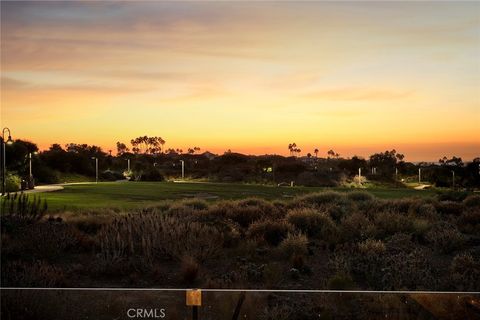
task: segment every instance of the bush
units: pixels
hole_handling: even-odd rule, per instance
[[[455,256],[451,264],[450,268],[452,280],[453,284],[457,290],[464,291],[477,291],[480,287],[480,262],[474,259],[472,255],[468,253],[463,253]]]
[[[400,252],[408,253],[412,252],[415,248],[416,247],[415,243],[412,242],[412,236],[408,234],[402,233],[396,233],[396,234],[390,237],[386,243],[386,247],[388,252],[395,254],[402,253]]]
[[[288,222],[295,226],[298,229],[303,232],[312,237],[317,237],[324,240],[329,243],[336,243],[338,239],[339,234],[338,229],[333,221],[329,216],[324,213],[320,213],[314,209],[308,208],[301,208],[297,209],[293,209],[288,212],[287,217]]]
[[[432,267],[430,252],[420,249],[416,249],[411,252],[403,252],[393,255],[388,255],[385,257],[384,266],[382,272],[382,286],[383,290],[402,290],[406,289],[411,290],[435,290],[438,285],[438,277],[435,273]]]
[[[160,173],[160,171],[155,168],[154,168],[149,169],[144,171],[134,172],[135,180],[140,181],[163,181],[165,180],[164,176]]]
[[[423,219],[413,219],[411,222],[412,226],[412,230],[411,231],[415,239],[423,240],[428,231],[431,229],[432,225],[430,221]]]
[[[6,176],[6,192],[16,192],[20,190],[21,188],[21,179],[18,175],[10,173],[7,173]]]
[[[263,220],[251,224],[247,231],[247,236],[253,239],[262,240],[272,246],[277,246],[280,242],[286,238],[289,233],[293,231],[293,226],[285,221],[284,220],[276,221],[271,221]]]
[[[116,219],[111,223],[103,227],[97,236],[100,244],[100,257],[107,268],[137,254],[143,264],[151,265],[155,259],[162,257],[169,257],[180,260],[185,256],[190,256],[199,261],[203,261],[218,255],[222,250],[224,242],[224,234],[218,228],[198,222],[183,219],[179,216],[158,215],[154,212],[132,214]]]
[[[191,284],[195,281],[198,275],[199,269],[199,264],[193,257],[187,256],[183,258],[182,257],[181,266],[181,272],[182,278],[186,283]]]
[[[437,194],[437,199],[440,201],[453,201],[460,202],[464,200],[468,195],[470,193],[463,191],[442,191]]]
[[[369,255],[373,254],[380,255],[384,253],[385,253],[386,249],[385,245],[382,241],[378,240],[368,239],[364,241],[360,243],[359,242],[358,249],[359,247],[359,252],[365,255]]]
[[[386,249],[383,242],[370,239],[358,244],[357,249],[350,258],[350,266],[353,274],[365,281],[368,287],[378,289],[382,288],[382,277],[385,258],[385,253]]]
[[[25,194],[19,194],[17,193],[12,195],[8,194],[0,199],[1,213],[0,219],[2,228],[2,231],[11,232],[20,227],[38,222],[44,215],[47,209],[47,205],[46,201],[42,201],[38,198],[35,197],[31,198]]]
[[[54,266],[48,264],[42,261],[36,261],[32,263],[28,263],[19,261],[13,261],[5,264],[2,268],[2,286],[19,287],[61,287],[65,285],[65,277],[62,270]]]
[[[462,203],[450,201],[443,201],[435,204],[435,207],[438,213],[444,215],[453,215],[457,216],[461,214],[464,208],[464,206]]]
[[[332,277],[328,280],[328,284],[327,285],[329,290],[350,290],[355,288],[355,283],[351,277],[351,276],[343,272],[338,272]]]
[[[407,233],[412,229],[412,221],[405,216],[401,214],[390,212],[380,212],[375,215],[374,222],[377,229],[377,235],[383,238],[387,236],[392,235],[398,232],[402,232]]]
[[[299,233],[295,234],[290,233],[280,244],[279,249],[283,256],[289,259],[295,256],[303,256],[307,254],[308,250],[308,241],[307,237],[303,234]]]
[[[370,193],[363,191],[354,191],[346,193],[347,198],[353,201],[360,202],[366,201],[370,201],[374,199],[374,197]]]
[[[374,236],[376,232],[374,224],[363,214],[359,212],[354,212],[354,213],[343,218],[341,224],[340,229],[340,233],[344,241],[348,241],[363,240],[370,237]]]
[[[411,205],[409,209],[409,216],[413,218],[427,219],[427,220],[431,221],[435,221],[438,219],[437,212],[434,206],[433,205],[422,200],[417,200],[419,201],[414,201]]]
[[[123,174],[119,172],[108,170],[101,172],[99,176],[100,180],[105,181],[109,181],[124,180],[125,178]]]
[[[66,250],[70,250],[75,249],[79,241],[79,232],[71,226],[64,223],[50,222],[45,222],[36,224],[26,227],[23,231],[22,237],[19,240],[21,244],[23,254],[27,254],[30,256],[46,260],[54,260],[60,258]]]
[[[458,219],[457,221],[457,225],[460,229],[461,230],[466,233],[476,235],[480,234],[480,211],[475,208],[469,208],[465,210],[464,211]]]
[[[480,195],[471,195],[469,196],[463,200],[463,204],[467,207],[480,207]]]
[[[315,206],[319,207],[324,205],[333,203],[345,197],[343,194],[337,192],[331,191],[326,191],[324,192],[312,193],[298,197],[294,200],[295,204],[302,206]]]
[[[48,184],[52,184],[59,183],[60,181],[60,174],[58,171],[54,170],[49,167],[45,165],[42,165],[35,167],[35,178],[36,182],[38,182]]]
[[[296,209],[288,210],[287,217],[287,221],[296,227],[296,228],[310,236],[314,236],[320,232],[322,225],[322,223],[325,218],[326,217],[324,213],[320,213],[316,210],[311,208],[300,208]]]
[[[336,221],[340,221],[343,217],[352,213],[355,211],[355,207],[354,203],[350,200],[346,198],[341,198],[333,203],[330,203],[332,204],[322,206],[321,208],[325,208],[325,209],[330,217]]]
[[[458,249],[462,246],[464,241],[464,237],[458,230],[455,226],[445,222],[439,222],[433,226],[431,230],[426,234],[427,241],[433,245],[434,249],[440,252],[446,253],[450,253]]]
[[[283,217],[282,209],[277,207],[266,201],[258,199],[252,198],[239,201],[224,201],[211,206],[209,211],[212,215],[216,215],[230,219],[244,228],[248,228],[253,222],[266,219],[277,219]]]

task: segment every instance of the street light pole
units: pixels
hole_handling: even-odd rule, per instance
[[[418,182],[421,183],[421,168],[419,168],[418,171]]]
[[[93,157],[91,158],[95,160],[96,172],[96,182],[98,185],[98,159],[97,157]]]
[[[6,144],[10,144],[14,143],[11,137],[11,133],[9,128],[5,127],[2,131],[1,142],[3,155],[2,156],[2,195],[6,195]],[[8,138],[6,142],[5,140],[5,132],[8,131]]]
[[[127,171],[130,172],[130,159],[127,159]]]
[[[452,169],[452,189],[456,188],[455,187],[455,173]]]
[[[180,160],[180,161],[182,165],[182,180],[184,180],[184,160]]]
[[[29,156],[29,178],[31,179],[33,175],[32,174],[32,154],[30,151]]]

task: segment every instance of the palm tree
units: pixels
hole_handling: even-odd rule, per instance
[[[315,148],[314,153],[316,158],[318,158],[319,149],[317,148]]]

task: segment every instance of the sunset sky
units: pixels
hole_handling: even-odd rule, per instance
[[[114,150],[116,141],[126,142],[140,135],[162,136],[167,142],[165,146],[186,149],[193,146],[219,153],[228,150],[251,154],[288,154],[287,144],[295,141],[305,154],[318,147],[322,156],[331,148],[343,156],[363,155],[394,148],[405,154],[408,161],[431,160],[454,155],[470,159],[480,154],[480,2],[301,2],[98,2],[1,2],[1,125],[10,127],[14,138],[30,139],[43,149],[54,143],[88,143]]]

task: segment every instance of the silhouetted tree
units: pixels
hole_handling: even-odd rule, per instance
[[[117,149],[117,153],[118,155],[122,155],[130,151],[128,147],[123,143],[119,142],[117,142],[116,145]]]

